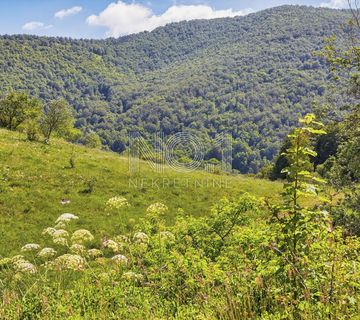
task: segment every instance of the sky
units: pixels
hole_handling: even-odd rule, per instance
[[[196,19],[206,19],[244,15],[271,7],[287,4],[309,5],[318,7],[347,8],[348,4],[347,0],[161,0],[111,0],[10,0],[0,0],[0,34],[29,34],[53,36],[63,36],[75,38],[96,38],[117,37],[143,31],[149,31],[172,22]]]

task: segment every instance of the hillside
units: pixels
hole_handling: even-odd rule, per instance
[[[189,131],[202,137],[207,143],[210,159],[212,155],[210,141],[218,133],[226,131],[234,137],[234,167],[242,172],[257,172],[264,163],[274,157],[284,136],[296,122],[299,116],[309,110],[312,102],[325,96],[328,73],[324,60],[312,56],[312,52],[323,48],[325,37],[341,33],[341,26],[349,17],[349,13],[345,11],[296,6],[283,6],[240,17],[184,22],[173,24],[154,30],[117,39],[95,40],[78,40],[29,36],[0,36],[0,91],[5,92],[11,89],[23,90],[40,97],[45,102],[60,96],[72,103],[76,111],[77,127],[98,132],[106,145],[115,151],[121,152],[127,141],[127,132],[137,130],[149,134],[161,130],[168,135],[180,131]]]
[[[180,174],[168,169],[161,175],[153,172],[147,164],[141,165],[142,171],[136,176],[130,176],[128,172],[128,159],[111,152],[105,152],[74,145],[58,140],[49,145],[26,142],[21,134],[0,129],[0,242],[8,244],[0,247],[0,256],[17,251],[23,242],[37,241],[39,232],[52,223],[61,214],[65,212],[76,213],[81,219],[81,225],[86,226],[98,237],[105,232],[110,235],[119,232],[120,224],[125,223],[131,225],[130,219],[139,220],[148,205],[155,202],[164,202],[169,208],[168,222],[172,222],[176,211],[181,208],[191,215],[202,216],[208,213],[211,206],[223,197],[237,198],[244,192],[263,197],[275,197],[282,187],[280,183],[238,176],[220,176],[199,171],[191,174]],[[106,201],[115,196],[124,196],[132,205],[119,215],[109,215],[105,210]],[[97,179],[92,192],[85,192],[93,178]],[[163,187],[161,183],[162,179],[170,181],[171,187]],[[61,199],[71,200],[69,204],[61,205]],[[74,159],[75,167],[70,169],[70,158]],[[140,179],[145,179],[144,186],[140,184]],[[152,183],[158,179],[158,188]],[[176,179],[177,186],[171,183]]]
[[[198,171],[188,176],[174,173],[167,169],[163,175],[155,175],[142,163],[142,171],[133,178],[178,180],[177,186],[129,188],[125,159],[114,153],[99,151],[56,141],[51,145],[26,142],[22,134],[0,130],[0,208],[1,212],[0,301],[0,319],[279,319],[300,320],[357,319],[360,310],[359,287],[359,237],[346,235],[347,226],[337,225],[331,218],[336,211],[346,209],[342,203],[328,203],[331,194],[318,174],[305,170],[311,166],[310,156],[315,153],[311,143],[315,136],[325,133],[311,113],[300,121],[301,125],[288,136],[292,146],[286,151],[289,159],[287,182],[282,189],[278,183],[236,176],[217,176]],[[183,187],[180,182],[188,179],[194,181],[226,179],[228,187]],[[59,204],[59,199],[72,201],[65,205]],[[266,203],[260,196],[273,196]],[[219,198],[227,194],[231,200]]]
[[[360,17],[355,9],[349,22],[350,11],[298,6],[282,6],[241,17],[176,23],[154,30],[116,39],[82,40],[28,36],[0,36],[0,244],[0,320],[60,319],[103,319],[214,320],[257,319],[320,320],[360,319],[360,40]],[[139,10],[150,13],[140,2],[120,2],[109,5],[105,11],[130,7],[133,14]],[[17,5],[16,1],[0,12],[13,18],[10,12],[24,10],[31,21],[33,6]],[[54,18],[79,13],[74,22],[81,18],[82,6],[56,11]],[[23,27],[48,29],[45,22],[29,22]],[[233,141],[220,141],[218,133],[231,133]],[[84,15],[94,2],[84,1]],[[188,169],[198,167],[189,173],[181,170],[179,162]],[[174,11],[194,8],[173,6]],[[139,144],[138,133],[147,140]],[[186,136],[189,131],[198,138]],[[166,135],[152,136],[160,131]],[[331,34],[339,35],[326,41]],[[41,2],[41,13],[46,9]]]

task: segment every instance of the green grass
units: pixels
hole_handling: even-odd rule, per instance
[[[178,207],[195,216],[207,214],[214,203],[224,196],[235,199],[242,193],[247,192],[256,196],[274,198],[282,189],[281,183],[257,179],[245,176],[217,175],[199,171],[188,174],[177,173],[168,168],[161,174],[153,172],[148,164],[142,162],[140,173],[132,177],[128,171],[128,159],[114,153],[91,149],[57,140],[48,145],[38,142],[27,142],[21,133],[0,130],[0,242],[0,255],[15,254],[24,243],[39,241],[39,233],[44,228],[53,224],[56,217],[65,212],[70,212],[79,216],[79,226],[85,226],[96,235],[119,233],[119,228],[142,216],[149,204],[156,202],[164,202],[169,208],[168,222],[171,223]],[[116,215],[109,215],[104,211],[106,200],[117,195],[124,196],[131,203],[131,207]],[[92,194],[84,192],[89,181],[95,177],[96,181]],[[132,182],[144,179],[148,183],[144,186],[134,186]],[[70,169],[70,159],[73,154],[75,159],[75,168]],[[59,204],[62,198],[70,199],[71,203],[66,205]],[[162,181],[170,181],[170,187],[160,185]],[[151,181],[159,181],[158,186],[152,186]]]

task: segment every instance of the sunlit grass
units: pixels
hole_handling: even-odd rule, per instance
[[[244,176],[217,175],[199,171],[188,174],[177,173],[168,168],[162,173],[154,173],[148,164],[142,162],[140,172],[135,175],[130,175],[128,169],[128,159],[117,154],[73,145],[60,140],[54,140],[50,146],[39,142],[27,142],[22,134],[0,130],[0,220],[1,224],[0,229],[0,255],[16,252],[22,244],[37,240],[39,232],[46,226],[51,225],[58,215],[65,212],[71,212],[81,216],[79,226],[84,225],[97,235],[116,233],[125,224],[131,223],[142,215],[148,205],[155,202],[164,202],[169,208],[168,220],[170,224],[176,212],[180,207],[186,212],[196,216],[207,214],[211,206],[224,196],[234,199],[245,192],[261,197],[277,198],[283,184]],[[127,198],[132,205],[120,215],[110,215],[104,210],[107,199],[117,195]],[[75,159],[75,168],[70,168],[70,157]],[[95,184],[92,193],[87,192],[91,183]],[[59,202],[63,199],[70,200],[70,203],[63,205]]]

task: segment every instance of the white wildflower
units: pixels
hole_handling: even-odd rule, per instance
[[[60,215],[56,221],[55,223],[64,222],[70,222],[71,220],[75,220],[79,219],[79,217],[71,213],[65,213],[61,215]]]
[[[59,237],[55,237],[54,239],[53,237],[53,243],[58,245],[67,246],[68,246],[68,242],[66,238]]]
[[[55,232],[56,230],[55,228],[47,227],[49,228],[44,229],[42,233],[42,235],[48,235],[52,236]]]
[[[36,269],[35,265],[34,265],[20,256],[17,256],[13,258],[13,263],[16,270],[20,272],[27,273],[31,274],[36,273],[37,269]]]
[[[37,251],[41,248],[40,245],[34,243],[30,243],[25,245],[21,248],[22,253],[23,252]]]
[[[85,246],[84,246],[80,244],[74,244],[70,247],[70,251],[73,253],[78,254],[82,254],[84,253],[86,249]]]
[[[142,232],[136,232],[133,237],[133,241],[136,243],[148,243],[149,239],[148,235],[146,233]]]
[[[168,212],[168,208],[165,204],[161,203],[154,203],[149,206],[146,211],[148,215],[163,215],[167,210]]]
[[[56,266],[62,269],[69,270],[74,270],[76,271],[83,270],[85,267],[86,262],[84,258],[78,255],[68,254],[64,254],[64,255],[57,257],[54,262]]]
[[[66,227],[67,226],[65,222],[58,222],[55,226],[54,228],[57,229],[62,229]]]
[[[59,230],[55,230],[55,231],[52,235],[54,239],[57,238],[65,238],[69,237],[69,233],[66,230],[62,229],[57,229]]]
[[[17,265],[17,270],[21,272],[26,273],[33,274],[37,272],[36,266],[31,263],[26,261],[22,262]]]
[[[109,210],[118,210],[123,207],[127,207],[130,206],[130,205],[126,198],[120,196],[116,196],[114,197],[109,199],[106,204],[106,209]]]
[[[93,240],[94,238],[94,237],[91,233],[91,232],[85,229],[79,229],[74,232],[71,238],[71,240],[73,243],[77,243],[81,244],[89,242]]]
[[[118,252],[120,249],[120,247],[118,243],[113,240],[109,239],[103,241],[103,246],[106,248],[110,249],[114,252]]]
[[[120,265],[124,265],[128,264],[128,260],[124,255],[118,254],[111,258],[116,264]]]
[[[94,259],[103,255],[102,251],[98,249],[89,249],[87,252],[87,253],[89,257]]]
[[[49,258],[50,258],[56,255],[56,251],[52,248],[45,247],[47,248],[43,248],[38,254],[39,257],[48,259]]]

